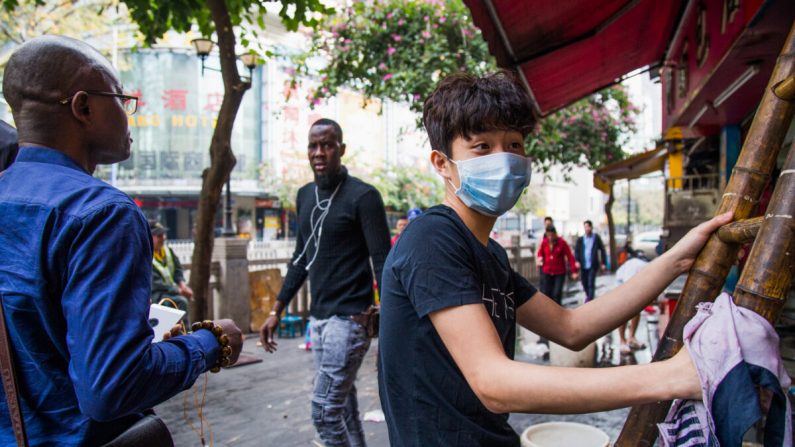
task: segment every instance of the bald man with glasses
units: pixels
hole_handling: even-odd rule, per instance
[[[182,337],[173,332],[168,340],[155,343],[148,319],[153,253],[149,227],[142,213],[127,195],[91,175],[98,165],[120,162],[130,157],[131,143],[127,117],[136,111],[137,97],[126,95],[112,65],[97,50],[78,40],[47,35],[22,44],[10,58],[4,72],[3,93],[12,110],[17,128],[20,149],[14,164],[0,176],[0,288],[0,297],[18,380],[18,395],[29,445],[104,445],[141,420],[149,409],[191,386],[199,375],[218,366],[235,362],[242,346],[242,334],[230,319],[217,321],[218,334],[203,328]],[[15,438],[4,397],[0,401],[0,445],[13,445]],[[221,350],[222,332],[229,338],[229,347]]]

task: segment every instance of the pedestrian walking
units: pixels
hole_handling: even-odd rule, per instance
[[[633,252],[629,252],[629,257],[617,270],[615,276],[617,285],[621,285],[629,281],[629,279],[639,273],[649,263],[642,251],[638,250]],[[637,315],[633,316],[629,323],[629,336],[626,336],[627,322],[622,323],[619,327],[618,331],[619,333],[620,353],[625,355],[629,354],[634,350],[645,349],[646,345],[635,338],[640,319],[640,312]]]
[[[606,262],[607,256],[605,248],[600,236],[593,232],[593,224],[589,219],[583,222],[584,231],[584,235],[578,238],[575,245],[575,258],[577,262],[577,266],[580,270],[581,281],[586,295],[585,302],[592,300],[595,295],[595,283],[597,274],[606,270]]]
[[[350,175],[340,161],[345,151],[342,129],[336,122],[328,119],[315,121],[309,131],[308,158],[316,180],[304,186],[298,192],[296,201],[298,226],[296,248],[276,304],[260,331],[261,343],[271,353],[278,347],[273,337],[282,313],[308,276],[310,280],[312,302],[310,311],[311,343],[315,368],[314,386],[311,404],[313,422],[321,440],[328,446],[366,446],[358,410],[357,391],[354,382],[372,335],[373,314],[369,309],[374,299],[373,277],[380,286],[384,261],[390,249],[390,239],[384,206],[379,192],[372,186]]]
[[[544,280],[543,261],[541,258],[541,248],[543,243],[546,239],[546,228],[550,226],[554,226],[554,219],[550,216],[546,216],[544,219],[544,227],[545,231],[543,234],[542,239],[538,246],[536,253],[536,264],[538,269],[539,275],[539,284],[543,283]]]
[[[395,234],[391,240],[391,246],[394,246],[397,241],[405,228],[409,222],[408,216],[401,216],[396,223]]]
[[[541,291],[560,305],[562,305],[563,288],[567,273],[567,261],[568,263],[568,268],[571,273],[572,280],[576,280],[578,272],[575,259],[569,246],[564,239],[558,236],[556,229],[553,225],[546,227],[545,237],[539,250],[538,257],[539,261],[542,265],[542,269],[544,274],[541,279]]]

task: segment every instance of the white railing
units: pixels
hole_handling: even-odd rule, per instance
[[[166,244],[171,248],[174,253],[179,259],[182,264],[190,264],[192,260],[192,255],[194,248],[194,242],[191,240],[167,240]]]
[[[275,241],[254,241],[249,243],[248,248],[248,257],[249,261],[269,260],[280,261],[285,259],[289,261],[293,254],[296,245],[295,241],[285,240],[279,240]]]
[[[295,241],[289,240],[277,240],[275,241],[253,241],[248,244],[248,256],[249,261],[268,260],[279,261],[284,262],[283,259],[290,259],[295,248]],[[194,247],[194,242],[191,240],[170,240],[166,242],[183,264],[190,264]]]
[[[248,260],[248,268],[249,272],[278,268],[284,278],[295,247],[295,241],[255,241],[249,243],[247,256]],[[506,247],[512,268],[538,286],[538,274],[534,257],[535,245],[519,245],[518,236],[512,241],[511,246]],[[168,244],[182,263],[185,270],[186,278],[190,273],[190,266],[194,243],[189,240],[169,240]],[[295,314],[307,315],[311,301],[307,282],[298,293],[297,299],[292,300],[289,311]],[[213,262],[211,273],[211,288],[215,290],[220,289],[220,282],[224,280],[219,277],[219,262]]]

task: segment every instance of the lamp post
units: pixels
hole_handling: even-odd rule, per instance
[[[191,43],[194,47],[197,54],[201,61],[201,74],[203,78],[206,69],[219,72],[222,70],[215,68],[206,66],[205,61],[213,50],[214,43],[211,39],[204,38],[191,39]],[[224,214],[224,225],[223,236],[234,236],[235,232],[232,225],[232,216],[231,177],[231,171],[226,181],[226,196]],[[237,56],[249,71],[249,75],[248,82],[250,83],[253,78],[253,71],[256,67],[257,63],[257,57],[255,53],[250,52]]]
[[[213,49],[214,43],[212,40],[204,38],[199,38],[191,40],[197,54],[201,61],[201,71],[202,77],[204,76],[205,66],[205,61]],[[213,68],[207,68],[216,71],[221,71]]]
[[[240,55],[239,58],[249,71],[249,82],[253,82],[253,71],[257,65],[257,55],[251,52]]]

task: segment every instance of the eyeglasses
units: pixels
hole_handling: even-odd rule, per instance
[[[94,91],[84,91],[84,93],[91,95],[114,97],[117,97],[121,99],[123,108],[128,115],[133,115],[137,111],[138,97],[129,95],[108,92]],[[75,95],[59,100],[59,104],[65,105],[71,102]]]

